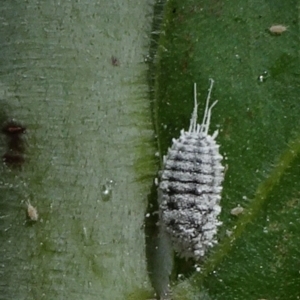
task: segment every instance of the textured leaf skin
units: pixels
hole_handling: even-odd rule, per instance
[[[16,0],[1,2],[0,49],[1,56],[0,89],[0,127],[0,159],[5,158],[5,163],[0,165],[0,300],[29,300],[33,299],[54,300],[142,300],[151,298],[153,294],[146,267],[144,221],[148,195],[156,171],[155,144],[148,97],[146,72],[149,67],[143,61],[148,52],[150,27],[152,19],[152,1],[142,1],[138,2],[113,0],[53,1]]]

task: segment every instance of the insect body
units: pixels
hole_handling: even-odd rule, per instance
[[[238,206],[232,209],[231,208],[230,214],[231,212],[231,215],[237,216],[243,213],[244,212],[244,208],[242,206],[238,205]]]
[[[287,30],[287,27],[283,25],[272,25],[269,29],[270,33],[276,35],[280,35]]]
[[[197,260],[204,256],[208,248],[217,243],[215,236],[218,226],[222,224],[218,219],[221,209],[219,204],[221,198],[222,184],[224,177],[224,168],[221,164],[222,157],[219,153],[219,147],[215,140],[218,134],[216,130],[212,136],[208,134],[212,109],[217,102],[216,100],[210,107],[209,102],[214,81],[211,78],[211,83],[208,95],[202,124],[197,124],[197,111],[198,107],[197,98],[196,84],[194,84],[194,108],[190,122],[189,131],[182,130],[179,139],[173,139],[172,145],[164,159],[163,164],[163,169],[160,173],[160,181],[158,189],[159,206],[160,214],[160,223],[170,236],[175,250],[182,256],[188,258],[193,258]]]
[[[31,205],[29,201],[27,201],[27,214],[30,220],[33,221],[38,221],[38,213],[36,208]]]

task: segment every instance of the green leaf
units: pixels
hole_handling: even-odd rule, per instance
[[[201,271],[179,282],[174,281],[173,294],[176,299],[295,299],[299,294],[299,277],[300,237],[296,230],[300,227],[299,172],[300,153],[299,58],[299,19],[296,1],[280,2],[255,1],[247,2],[168,1],[166,5],[161,36],[159,41],[157,71],[155,89],[157,102],[155,106],[156,122],[161,156],[165,154],[173,137],[178,138],[180,129],[188,127],[193,105],[193,82],[198,84],[199,117],[202,115],[209,82],[207,78],[213,78],[215,82],[212,98],[220,100],[213,111],[210,133],[218,128],[220,132],[217,140],[225,158],[224,163],[227,167],[221,204],[223,209],[221,216],[223,225],[219,233],[219,243],[200,264]],[[269,27],[275,24],[285,24],[289,29],[278,36],[270,34]],[[244,209],[244,214],[233,216],[229,211],[240,204]],[[184,261],[176,269],[183,269]]]

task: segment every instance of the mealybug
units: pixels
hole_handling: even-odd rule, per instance
[[[218,134],[216,130],[212,136],[208,134],[212,109],[217,102],[216,100],[210,107],[209,102],[214,82],[211,78],[211,83],[208,94],[202,124],[197,124],[197,112],[198,108],[197,97],[196,84],[194,84],[194,109],[192,114],[188,131],[181,130],[179,139],[174,139],[171,147],[163,160],[163,168],[160,174],[160,180],[158,191],[160,219],[160,223],[169,235],[172,241],[175,250],[181,257],[198,259],[202,258],[210,247],[217,243],[216,237],[217,229],[222,223],[218,219],[221,209],[219,204],[221,199],[222,184],[224,177],[224,168],[221,163],[222,157],[219,153],[219,146],[215,140]]]
[[[230,214],[231,212],[231,215],[237,216],[243,213],[244,212],[244,208],[242,206],[238,205],[238,206],[232,209],[231,208]]]
[[[283,32],[287,30],[287,27],[283,25],[274,25],[270,27],[269,30],[271,34],[278,35],[282,34]]]
[[[28,216],[31,221],[38,221],[38,213],[36,208],[31,205],[29,201],[27,201],[27,212]]]

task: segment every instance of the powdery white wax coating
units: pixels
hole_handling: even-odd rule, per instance
[[[224,177],[224,168],[221,163],[222,157],[219,152],[219,145],[216,143],[217,131],[211,137],[208,132],[212,108],[216,102],[209,108],[209,102],[210,94],[212,89],[213,81],[211,81],[211,85],[208,96],[203,121],[201,125],[197,124],[197,111],[196,90],[195,93],[195,105],[188,131],[182,130],[179,138],[172,141],[172,145],[164,159],[163,169],[160,173],[160,181],[158,189],[160,214],[160,223],[171,239],[174,248],[181,256],[198,260],[202,258],[206,253],[208,249],[217,243],[216,236],[218,227],[222,224],[218,219],[221,209],[220,202],[221,198],[222,184]]]

